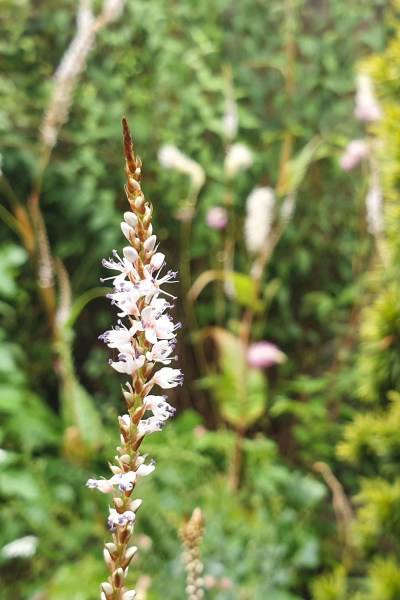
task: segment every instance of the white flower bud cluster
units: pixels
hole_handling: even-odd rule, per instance
[[[246,201],[246,217],[244,227],[245,241],[247,249],[250,253],[256,253],[260,252],[269,236],[274,218],[275,200],[275,196],[272,188],[264,187],[258,187],[251,192]]]
[[[241,143],[234,143],[229,149],[226,155],[224,163],[224,169],[227,177],[231,179],[238,173],[242,171],[246,170],[252,166],[254,158],[253,154],[249,148],[245,145]]]
[[[40,128],[41,142],[51,149],[55,146],[60,128],[68,119],[71,102],[78,78],[85,69],[88,55],[95,42],[96,33],[110,22],[119,17],[124,7],[124,0],[105,0],[102,11],[96,19],[91,10],[91,3],[87,0],[81,0],[77,16],[77,28],[75,36],[63,57],[54,75],[55,84],[49,105]]]

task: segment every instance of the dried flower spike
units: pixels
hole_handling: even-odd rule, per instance
[[[117,325],[99,337],[118,354],[115,360],[109,360],[110,366],[131,378],[123,392],[127,407],[126,413],[119,417],[121,440],[114,463],[109,465],[113,475],[108,479],[88,479],[87,487],[112,495],[112,506],[109,513],[108,524],[112,534],[112,542],[105,545],[104,558],[111,574],[107,582],[101,583],[101,600],[127,600],[135,597],[136,591],[126,589],[125,581],[129,565],[136,551],[136,546],[129,546],[137,511],[142,501],[134,497],[135,486],[140,477],[148,475],[155,469],[154,461],[145,462],[147,456],[139,453],[139,449],[145,436],[162,429],[167,419],[176,411],[167,401],[167,396],[150,394],[155,386],[168,389],[183,383],[181,370],[165,366],[158,368],[160,364],[168,365],[175,359],[174,352],[176,331],[179,327],[166,312],[172,306],[168,299],[175,298],[163,289],[164,285],[175,281],[176,273],[169,271],[162,275],[166,259],[158,249],[157,239],[151,225],[153,206],[146,200],[141,187],[141,161],[135,154],[127,121],[123,118],[124,150],[126,165],[126,194],[131,210],[126,212],[121,227],[122,232],[129,243],[122,251],[122,257],[114,249],[112,258],[103,261],[103,265],[117,273],[105,279],[113,280],[114,289],[109,298],[119,311]]]
[[[179,534],[184,550],[182,556],[182,560],[185,567],[187,578],[186,592],[188,600],[200,600],[204,595],[204,584],[202,574],[203,570],[203,566],[201,558],[200,546],[204,529],[204,523],[202,514],[200,508],[195,508],[190,519],[185,521],[180,529]]]

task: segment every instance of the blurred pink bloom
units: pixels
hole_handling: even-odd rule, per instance
[[[250,345],[247,352],[247,360],[249,365],[256,368],[270,367],[276,364],[285,362],[286,356],[277,346],[269,342],[261,341],[262,342],[257,342]]]
[[[209,209],[206,215],[206,222],[208,226],[214,229],[220,230],[225,228],[228,222],[228,216],[227,211],[225,208],[218,206],[214,206]]]
[[[361,139],[359,140],[353,140],[349,142],[340,160],[339,164],[341,168],[346,171],[351,170],[357,166],[369,153],[369,149],[367,144],[365,140]]]
[[[207,431],[207,430],[203,425],[199,425],[194,428],[193,432],[196,437],[202,437]]]

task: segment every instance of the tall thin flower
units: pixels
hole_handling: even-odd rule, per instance
[[[270,233],[274,217],[275,201],[275,196],[272,188],[264,187],[258,187],[251,192],[246,201],[246,216],[244,228],[246,246],[248,251],[252,253],[260,252]]]
[[[88,55],[95,42],[97,32],[119,17],[123,10],[125,0],[105,0],[100,14],[95,18],[92,12],[91,0],[80,0],[77,18],[77,27],[75,35],[61,61],[54,75],[54,87],[50,101],[40,128],[41,143],[52,149],[56,144],[60,128],[67,122],[75,88],[79,77],[85,69]]]
[[[140,446],[146,436],[163,428],[167,419],[176,411],[167,401],[167,396],[154,392],[156,386],[163,389],[173,388],[183,382],[181,370],[162,365],[168,365],[175,359],[174,352],[176,332],[181,324],[174,324],[167,312],[172,306],[169,300],[175,298],[169,292],[164,290],[164,285],[175,282],[176,273],[171,271],[164,273],[165,257],[158,249],[157,239],[151,224],[153,207],[145,198],[141,186],[141,160],[135,154],[127,121],[123,118],[124,148],[127,184],[125,188],[131,211],[125,212],[121,230],[129,244],[123,248],[121,257],[115,249],[111,259],[102,261],[104,266],[117,273],[107,278],[113,281],[114,291],[108,295],[118,311],[117,324],[99,337],[117,354],[109,363],[116,371],[131,377],[123,391],[127,407],[125,413],[119,417],[121,440],[114,462],[110,464],[112,475],[109,479],[88,479],[88,487],[111,495],[112,505],[109,512],[108,524],[112,534],[112,542],[105,544],[104,557],[111,574],[107,582],[101,584],[101,600],[132,600],[137,592],[126,588],[126,578],[129,565],[136,551],[136,546],[130,546],[137,511],[142,501],[135,497],[136,482],[142,477],[150,474],[156,468],[153,460],[146,462],[146,455],[140,453]]]

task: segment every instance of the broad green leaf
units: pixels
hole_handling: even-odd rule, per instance
[[[317,136],[312,139],[300,150],[298,154],[287,163],[287,176],[283,183],[277,191],[278,196],[282,196],[292,194],[298,189],[304,178],[308,168],[313,161],[322,158],[330,153],[328,146],[322,142],[320,138]]]
[[[206,286],[213,281],[223,281],[233,283],[237,297],[237,301],[240,305],[250,307],[256,311],[263,310],[263,305],[259,300],[257,296],[255,282],[251,277],[245,274],[231,271],[214,270],[210,270],[202,273],[194,283],[188,294],[190,301],[195,301]]]
[[[259,309],[259,302],[257,297],[255,283],[253,279],[248,275],[236,272],[225,272],[222,278],[226,281],[229,281],[233,283],[235,290],[237,302],[241,305],[255,309]]]
[[[209,332],[218,347],[219,367],[219,372],[209,379],[223,418],[234,427],[242,426],[245,430],[252,425],[264,412],[267,392],[266,382],[263,372],[249,367],[247,363],[244,346],[241,340],[230,332],[221,328],[212,328]]]
[[[77,428],[79,432],[81,440],[86,444],[93,449],[100,446],[103,439],[102,424],[93,399],[78,381],[73,377],[71,377],[65,386],[63,392],[62,397],[65,419],[65,425],[68,427],[72,426]]]

